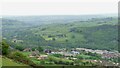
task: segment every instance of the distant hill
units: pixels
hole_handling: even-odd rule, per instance
[[[24,42],[14,42],[14,45],[11,46],[20,45],[26,47],[43,46],[41,47],[50,48],[73,48],[82,47],[96,49],[102,49],[113,50],[117,50],[117,42],[118,44],[117,34],[118,30],[117,29],[117,17],[113,17],[97,16],[60,16],[32,16],[28,17],[15,17],[7,18],[3,20],[3,37],[7,39],[10,43],[11,42],[15,39],[18,41],[21,40]],[[44,23],[45,24],[40,24],[40,23]],[[29,23],[31,24],[28,24]],[[8,26],[9,25],[11,26]],[[15,28],[12,28],[13,27]]]
[[[110,14],[106,15],[107,14],[103,15],[50,15],[36,16],[3,16],[3,18],[10,19],[14,20],[23,21],[28,24],[35,25],[47,24],[56,23],[68,23],[76,21],[85,21],[92,18],[100,18],[113,17],[117,17],[117,14]]]

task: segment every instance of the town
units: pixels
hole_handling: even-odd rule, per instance
[[[60,49],[56,49],[50,50],[52,49],[46,49],[42,51],[44,52],[39,52],[36,48],[34,51],[30,48],[25,48],[23,51],[23,53],[28,54],[26,55],[30,57],[28,58],[34,58],[38,61],[42,61],[40,60],[44,61],[44,60],[46,61],[46,59],[50,59],[50,56],[54,56],[55,58],[53,59],[58,58],[65,60],[70,60],[72,63],[70,64],[75,65],[80,65],[77,63],[73,63],[76,62],[77,60],[81,60],[81,62],[87,63],[86,62],[91,64],[93,65],[98,64],[96,65],[109,66],[118,66],[120,65],[118,61],[118,57],[120,57],[120,53],[118,51],[114,51],[100,50],[96,50],[84,48],[74,48],[70,50],[69,48],[69,50],[65,48]],[[59,63],[53,62],[53,60],[51,60],[51,61],[42,63],[45,64],[51,64],[51,62],[52,61],[52,63],[55,64],[62,64],[62,60],[61,59],[61,63]]]

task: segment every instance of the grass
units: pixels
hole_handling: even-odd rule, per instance
[[[0,68],[2,67],[2,58],[0,56]]]
[[[77,56],[83,58],[85,59],[88,59],[92,56],[82,54]]]
[[[31,52],[20,52],[24,55],[26,56],[30,56],[28,55],[31,54]]]
[[[18,63],[8,58],[4,57],[4,58],[0,58],[0,61],[2,59],[2,66],[27,66],[27,65],[20,63]]]

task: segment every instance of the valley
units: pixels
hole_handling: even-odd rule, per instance
[[[53,66],[60,65],[71,65],[90,66],[119,66],[118,56],[120,58],[120,54],[118,50],[118,26],[119,26],[117,21],[118,21],[116,16],[102,16],[97,15],[79,16],[66,16],[62,15],[64,16],[39,16],[13,17],[4,17],[0,20],[2,20],[2,40],[3,38],[2,46],[5,45],[5,53],[3,56],[18,62],[28,65],[32,67],[36,66],[40,66],[53,65]],[[9,53],[8,55],[7,50],[8,48]]]

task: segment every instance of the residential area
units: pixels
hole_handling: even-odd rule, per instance
[[[60,49],[56,49],[50,50],[52,49],[46,49],[42,51],[44,52],[39,52],[36,48],[34,51],[30,48],[27,48],[23,50],[23,53],[27,55],[28,57],[32,59],[34,58],[34,61],[37,62],[42,62],[40,61],[44,62],[43,64],[45,65],[54,64],[52,65],[57,64],[63,64],[62,62],[63,62],[62,60],[67,60],[69,63],[69,61],[71,62],[70,65],[72,64],[73,65],[82,65],[82,63],[85,65],[87,63],[91,65],[91,64],[94,65],[109,66],[119,66],[120,64],[118,62],[118,57],[120,57],[120,53],[117,51],[111,52],[113,51],[101,50],[96,50],[84,48],[74,48],[70,50],[65,48]],[[62,59],[58,62],[61,62],[61,63],[57,63],[55,59],[55,58],[58,59]],[[54,60],[50,60],[50,59],[54,58]],[[49,58],[49,62],[48,61]]]

